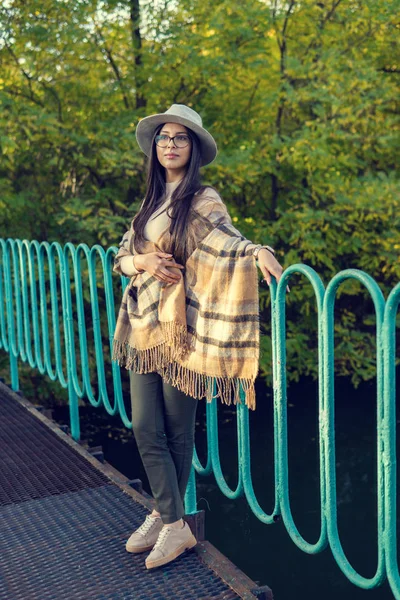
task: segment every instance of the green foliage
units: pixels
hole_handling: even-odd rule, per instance
[[[360,268],[375,278],[386,296],[400,278],[399,180],[394,169],[399,152],[399,118],[397,108],[399,67],[397,50],[398,1],[296,2],[277,3],[264,0],[201,2],[197,0],[180,0],[176,2],[75,0],[39,0],[24,2],[9,0],[0,7],[0,236],[116,246],[142,199],[145,182],[145,160],[135,141],[135,127],[140,117],[165,110],[173,102],[188,104],[200,112],[218,142],[219,156],[207,169],[205,179],[219,189],[239,230],[252,241],[273,244],[283,267],[304,262],[316,270],[325,285],[339,269]],[[366,292],[356,282],[346,282],[339,290],[337,301],[337,373],[358,381],[374,377],[374,310]],[[288,303],[288,379],[306,374],[317,375],[315,302],[310,283],[294,276]],[[264,291],[261,300],[264,313],[261,370],[271,380],[268,318],[269,292]]]

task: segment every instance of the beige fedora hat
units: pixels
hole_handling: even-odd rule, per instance
[[[202,160],[200,165],[204,166],[212,162],[215,158],[218,152],[217,145],[212,135],[203,127],[201,116],[195,111],[186,105],[180,104],[172,104],[170,108],[165,112],[147,116],[140,120],[136,128],[136,138],[139,146],[144,153],[148,156],[150,155],[151,145],[155,130],[158,125],[169,122],[178,123],[183,125],[197,134],[200,142]]]

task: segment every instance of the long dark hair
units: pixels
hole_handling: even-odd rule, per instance
[[[175,261],[181,264],[185,264],[187,257],[186,238],[185,234],[192,202],[194,194],[209,186],[202,186],[200,174],[201,158],[200,144],[198,136],[190,129],[188,133],[192,141],[192,146],[190,158],[186,166],[186,171],[181,181],[172,193],[171,200],[167,213],[171,218],[170,232],[171,238],[171,246],[169,250],[173,255]],[[156,149],[155,138],[165,124],[161,124],[156,129],[152,141],[151,151],[147,165],[146,193],[141,208],[134,218],[133,223],[135,234],[135,247],[139,250],[146,239],[144,235],[144,229],[148,220],[153,213],[161,204],[166,191],[165,170],[158,160]]]

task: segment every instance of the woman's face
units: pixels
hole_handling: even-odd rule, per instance
[[[167,136],[165,144],[167,141],[168,143],[166,147],[161,147],[156,144],[156,150],[158,159],[161,164],[169,173],[174,179],[178,176],[183,176],[190,158],[192,147],[192,143],[190,139],[185,147],[180,147],[176,145],[176,140],[168,140]],[[165,135],[172,138],[179,135],[190,136],[189,130],[184,126],[178,123],[165,123],[160,130],[158,135]]]

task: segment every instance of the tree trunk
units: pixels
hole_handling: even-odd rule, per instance
[[[136,109],[146,106],[146,101],[143,94],[144,90],[144,83],[142,59],[142,44],[140,28],[140,9],[139,0],[130,0],[130,18],[132,42],[134,53],[134,70],[135,76],[136,98]]]

